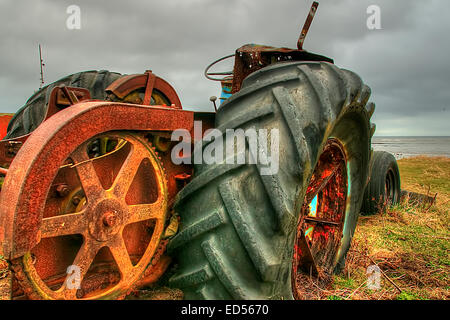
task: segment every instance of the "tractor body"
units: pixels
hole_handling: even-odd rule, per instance
[[[92,88],[60,85],[48,87],[48,101],[40,107],[41,121],[33,128],[18,136],[7,136],[0,143],[0,239],[1,273],[0,298],[65,299],[114,299],[123,298],[141,287],[155,284],[170,266],[171,256],[166,253],[166,246],[177,233],[180,219],[174,204],[180,201],[180,193],[191,181],[196,173],[189,161],[177,161],[191,158],[191,154],[172,152],[177,142],[172,140],[172,132],[180,130],[194,138],[191,142],[192,147],[201,141],[195,139],[194,122],[199,120],[202,125],[201,139],[206,131],[217,126],[216,113],[185,111],[173,86],[150,71],[139,74],[119,76],[106,86],[101,99],[92,99],[96,83]],[[295,267],[310,266],[317,274],[321,272],[315,261],[317,252],[327,250],[327,255],[335,254],[340,244],[340,238],[316,245],[319,249],[309,252],[304,224],[309,223],[310,240],[314,239],[311,225],[326,224],[328,229],[315,228],[317,234],[328,234],[324,230],[335,228],[337,236],[342,234],[347,187],[345,146],[330,138],[323,143],[324,149],[317,152],[315,159],[318,165],[312,176],[307,195],[303,194],[308,203],[319,203],[338,212],[322,219],[315,216],[307,217],[291,227],[300,239],[295,246]],[[298,49],[280,48],[251,44],[240,47],[228,58],[234,58],[234,70],[227,72],[208,72],[220,59],[208,66],[205,72],[206,78],[222,82],[221,108],[226,108],[226,102],[246,89],[245,80],[252,76],[251,91],[268,84],[267,80],[258,81],[259,71],[273,68],[277,73],[281,64],[293,66],[297,62],[309,62],[319,67],[334,68],[332,59],[303,50],[302,45],[317,7],[316,2],[312,8],[298,41]],[[17,122],[18,116],[0,114],[0,138],[6,135],[8,122]],[[367,122],[374,108],[364,109],[364,97],[354,109],[366,115],[362,117]],[[193,230],[180,235],[177,239],[190,236],[201,226],[212,222],[205,218]],[[69,281],[75,273],[84,280],[76,285]],[[287,103],[283,111],[290,112],[291,104]],[[326,194],[321,201],[316,200],[321,192]],[[367,181],[364,176],[367,170],[361,169],[362,180]],[[332,188],[338,190],[339,197],[333,194]],[[364,156],[363,162],[367,165],[369,156]],[[310,163],[308,169],[313,170],[315,163]],[[283,73],[278,82],[285,82]],[[270,87],[273,96],[278,92]],[[314,141],[314,134],[306,136]],[[367,136],[374,133],[366,129]]]

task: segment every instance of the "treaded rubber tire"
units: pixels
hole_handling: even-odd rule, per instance
[[[186,299],[293,299],[291,287],[291,276],[293,249],[299,215],[308,184],[323,147],[330,136],[340,140],[344,146],[348,163],[349,190],[343,239],[336,259],[335,272],[343,267],[356,224],[368,176],[371,152],[370,145],[375,126],[370,124],[370,118],[374,110],[374,103],[367,104],[371,91],[356,74],[323,62],[292,62],[276,64],[262,69],[245,78],[242,89],[223,104],[216,115],[216,127],[223,132],[227,129],[278,129],[280,138],[279,150],[280,154],[279,171],[274,175],[260,175],[261,165],[200,164],[195,167],[195,177],[177,196],[175,208],[181,219],[180,231],[169,244],[168,252],[173,255],[178,265],[177,273],[170,279],[169,284],[184,291]]]
[[[47,111],[49,97],[51,92],[54,87],[63,85],[71,87],[77,87],[89,89],[92,99],[105,100],[106,96],[105,90],[110,84],[121,76],[121,74],[104,70],[98,71],[92,71],[86,71],[77,73],[67,76],[44,87],[31,96],[26,103],[12,118],[8,126],[7,134],[4,139],[12,139],[30,133],[36,129],[43,121]]]
[[[395,157],[390,153],[382,151],[376,151],[373,153],[371,174],[370,175],[370,179],[365,191],[363,204],[361,210],[364,215],[372,215],[378,213],[384,207],[388,199],[385,186],[388,175],[391,171],[392,176],[393,192],[389,200],[390,204],[394,205],[399,203],[401,195],[401,185],[399,169]]]

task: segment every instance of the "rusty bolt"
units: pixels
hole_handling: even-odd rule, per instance
[[[70,192],[70,191],[69,187],[65,184],[60,184],[62,185],[58,185],[56,189],[57,192],[60,197],[66,197]]]
[[[112,212],[108,212],[103,215],[103,224],[108,227],[112,227],[116,224],[117,220],[117,216],[113,213]]]
[[[76,296],[78,299],[82,299],[84,297],[85,293],[83,289],[81,288],[77,290],[76,295]]]
[[[76,207],[80,202],[81,201],[80,197],[76,196],[74,197],[73,197],[72,202]]]

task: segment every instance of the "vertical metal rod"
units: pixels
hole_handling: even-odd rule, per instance
[[[215,96],[211,96],[210,99],[211,103],[212,102],[214,106],[215,112],[217,112],[217,108],[216,103],[217,97]]]
[[[306,20],[299,38],[297,44],[297,46],[299,50],[303,50],[303,44],[310,27],[313,19],[316,13],[319,3],[315,1],[314,1],[312,5],[308,16]]]
[[[40,67],[40,85],[39,89],[41,89],[44,83],[44,79],[43,68],[44,65],[43,62],[41,49],[41,45],[39,43],[39,51]]]

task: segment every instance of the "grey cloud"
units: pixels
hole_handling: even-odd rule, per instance
[[[294,0],[249,0],[245,1],[189,0],[147,1],[142,0],[112,1],[62,0],[20,1],[0,0],[0,112],[15,112],[39,86],[39,68],[37,45],[42,43],[44,50],[46,84],[68,74],[84,70],[105,69],[126,73],[142,72],[149,68],[173,84],[177,90],[185,107],[197,110],[213,110],[208,97],[219,94],[219,85],[203,78],[203,68],[212,61],[233,51],[244,43],[258,43],[294,47],[311,2]],[[426,1],[410,0],[322,0],[305,44],[307,50],[333,57],[338,66],[357,72],[372,89],[372,100],[378,105],[375,117],[379,134],[416,135],[449,135],[448,125],[450,93],[448,89],[450,68],[447,58],[450,45],[448,39],[450,2],[443,0]],[[373,3],[381,7],[382,30],[368,30],[366,26],[366,8]],[[71,3],[81,7],[82,30],[68,30],[65,25],[67,17],[66,9]]]

